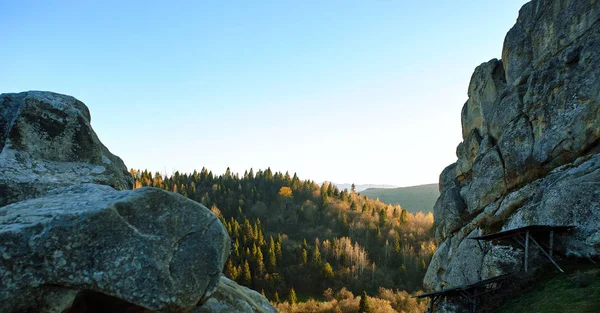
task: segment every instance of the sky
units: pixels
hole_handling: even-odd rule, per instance
[[[303,179],[346,183],[406,186],[438,182],[439,173],[456,159],[455,149],[461,140],[460,110],[467,99],[467,89],[471,74],[476,66],[493,58],[500,58],[505,34],[515,22],[520,8],[526,1],[516,0],[490,1],[313,0],[243,1],[27,1],[0,0],[0,93],[45,90],[72,95],[85,103],[91,111],[92,125],[102,142],[130,168],[145,169],[170,174],[175,171],[188,172],[205,167],[219,175],[228,168],[241,174],[248,168],[295,172]]]

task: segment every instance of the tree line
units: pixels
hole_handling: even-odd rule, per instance
[[[310,180],[302,180],[295,174],[272,172],[270,168],[256,171],[250,169],[241,176],[228,168],[224,174],[216,175],[204,168],[198,172],[163,175],[145,170],[130,170],[135,180],[134,188],[155,187],[175,192],[201,203],[210,209],[219,217],[229,233],[232,240],[231,254],[224,268],[225,275],[239,283],[261,292],[273,302],[289,301],[291,295],[302,300],[310,297],[322,299],[324,291],[346,288],[351,292],[359,293],[363,291],[375,295],[383,288],[393,288],[413,292],[420,289],[425,271],[436,247],[432,239],[433,218],[431,214],[412,214],[398,206],[391,206],[363,196],[351,190],[340,190],[333,184],[326,182],[319,184]]]

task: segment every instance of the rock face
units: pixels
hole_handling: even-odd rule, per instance
[[[0,311],[8,312],[22,305],[31,305],[21,297],[31,298],[31,294],[46,294],[46,286],[100,292],[157,311],[180,310],[194,306],[217,285],[222,267],[229,253],[228,235],[216,216],[197,203],[178,195],[154,188],[144,188],[133,191],[116,191],[111,187],[92,184],[84,184],[52,190],[47,196],[23,201],[0,208],[0,234],[2,261],[0,265],[1,288],[0,297]]]
[[[154,188],[131,189],[132,179],[121,159],[111,154],[99,140],[90,125],[90,114],[84,104],[72,97],[48,92],[27,92],[0,96],[0,312],[16,312],[75,313],[86,312],[187,312],[207,302],[206,312],[216,300],[220,304],[229,296],[231,309],[252,307],[258,312],[275,312],[266,299],[255,293],[221,277],[221,272],[229,252],[230,240],[226,230],[215,215],[205,207],[180,195]]]
[[[495,247],[483,253],[474,240],[463,240],[471,236],[530,225],[576,225],[577,229],[562,244],[561,249],[568,255],[580,257],[600,257],[600,2],[591,0],[535,0],[523,5],[516,23],[506,36],[501,60],[492,60],[477,67],[471,79],[468,93],[469,97],[462,110],[463,141],[457,148],[458,161],[445,169],[440,176],[441,195],[434,208],[436,241],[440,244],[428,269],[424,282],[427,289],[440,290],[443,281],[449,287],[473,282],[520,269],[522,253],[506,247]]]
[[[255,291],[239,285],[227,278],[222,276],[216,291],[211,295],[203,305],[195,309],[190,313],[273,313],[277,313],[276,309],[262,295]]]
[[[112,154],[100,141],[90,125],[91,118],[88,109],[81,101],[69,96],[48,92],[31,91],[15,94],[0,94],[0,167],[2,171],[0,178],[0,206],[40,196],[52,189],[80,183],[94,183],[108,185],[120,190],[131,189],[133,181],[122,160]]]

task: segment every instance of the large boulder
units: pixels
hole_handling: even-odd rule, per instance
[[[131,189],[133,181],[122,160],[112,154],[100,141],[90,125],[91,119],[88,109],[82,102],[70,96],[50,92],[31,91],[14,94],[0,94],[0,167],[2,171],[0,178],[0,206],[44,195],[48,191],[52,189],[82,183],[94,183],[108,185],[120,190]]]
[[[23,201],[0,208],[0,312],[63,312],[68,308],[100,301],[104,305],[113,305],[113,309],[123,310],[127,306],[139,309],[130,312],[156,311],[163,312],[183,312],[196,306],[217,288],[224,263],[229,254],[230,241],[227,232],[216,216],[205,207],[180,195],[154,188],[146,188],[130,191],[117,191],[111,187],[94,184],[85,184],[51,190],[43,197]]]
[[[522,6],[516,23],[506,36],[501,61],[491,60],[476,68],[469,86],[469,98],[462,111],[463,142],[457,148],[457,162],[445,169],[440,178],[441,195],[434,210],[435,232],[439,246],[428,269],[424,282],[429,289],[438,289],[444,284],[450,287],[520,270],[522,253],[504,246],[480,249],[469,236],[532,225],[576,225],[576,230],[564,237],[558,236],[556,249],[569,256],[589,258],[600,257],[600,79],[600,2],[589,0],[534,0]]]
[[[204,304],[191,311],[191,313],[277,313],[276,309],[271,305],[267,299],[257,292],[248,288],[239,285],[224,276],[222,276],[215,292],[208,298]]]

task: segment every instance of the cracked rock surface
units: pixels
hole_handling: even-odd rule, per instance
[[[108,186],[85,184],[53,190],[44,197],[22,201],[0,208],[0,311],[6,312],[47,307],[43,296],[61,286],[73,298],[75,290],[96,291],[154,311],[177,312],[196,306],[205,296],[213,292],[219,282],[221,270],[229,252],[229,239],[226,231],[216,216],[200,204],[173,193],[153,188],[146,188],[130,191],[117,191]]]

